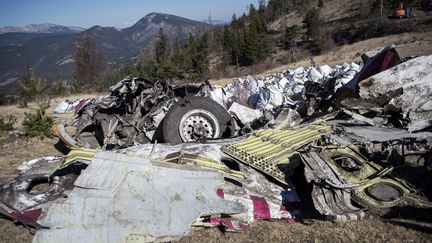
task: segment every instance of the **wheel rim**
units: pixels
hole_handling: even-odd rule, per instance
[[[179,132],[182,140],[185,142],[199,141],[204,139],[208,139],[217,138],[220,133],[220,129],[218,121],[216,117],[210,112],[206,110],[200,109],[195,109],[186,113],[182,118],[180,122],[179,128]]]

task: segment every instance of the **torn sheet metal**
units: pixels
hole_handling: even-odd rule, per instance
[[[263,115],[263,112],[259,110],[255,110],[245,106],[239,104],[235,102],[234,102],[228,110],[229,113],[234,116],[243,124],[249,124],[256,120],[260,119]]]
[[[350,185],[341,181],[335,171],[326,163],[322,159],[318,153],[314,152],[300,154],[305,167],[305,175],[307,182],[317,182],[313,186],[313,188],[311,196],[315,207],[321,214],[332,218],[337,221],[356,220],[362,219],[365,215],[362,210],[351,203],[351,194],[346,190],[357,185]],[[328,184],[332,186],[323,186],[323,184]]]
[[[37,242],[81,241],[90,242],[100,241],[107,242],[114,242],[125,241],[130,237],[135,236],[145,240],[172,240],[188,232],[192,223],[202,215],[233,214],[242,212],[243,208],[241,204],[224,200],[217,196],[217,188],[223,184],[223,176],[220,174],[167,163],[152,163],[147,159],[115,153],[99,152],[75,183],[76,186],[66,199],[54,203],[40,220],[41,224],[51,228],[39,230],[33,240]]]
[[[282,109],[282,111],[276,116],[275,121],[275,129],[279,129],[290,128],[294,127],[300,124],[303,120],[303,119],[300,114],[296,111],[292,109],[286,108],[288,109]]]
[[[390,100],[389,104],[397,108],[401,108],[404,115],[409,118],[411,122],[408,126],[409,131],[418,131],[432,126],[432,98],[431,94],[432,86],[432,56],[422,56],[408,61],[376,75],[360,83],[360,97],[372,99],[384,94],[400,89],[403,91],[399,95]]]
[[[234,231],[248,229],[253,222],[257,220],[280,220],[292,222],[301,214],[302,204],[292,184],[288,179],[288,185],[284,186],[280,186],[267,179],[264,175],[253,169],[245,165],[239,164],[239,170],[248,175],[244,182],[243,180],[240,187],[237,183],[226,181],[223,187],[218,190],[218,196],[227,200],[241,203],[244,207],[245,211],[241,213],[229,216],[223,215],[219,217],[202,217],[194,226],[209,227],[214,226],[223,227],[229,230]]]
[[[363,122],[372,126],[375,126],[376,124],[374,120],[370,118],[365,117],[357,113],[346,109],[342,109],[343,112],[358,121]]]
[[[351,98],[358,97],[359,85],[362,82],[366,79],[376,74],[393,67],[401,63],[401,60],[396,50],[394,45],[389,45],[378,51],[362,54],[363,64],[363,68],[356,74],[354,78],[337,90],[335,95],[336,97],[336,105],[338,106],[343,99],[347,98]]]
[[[347,99],[342,101],[342,107],[346,107],[351,109],[365,111],[373,111],[378,113],[383,112],[383,107],[382,109],[381,104],[377,104],[377,102],[372,100],[360,99]],[[383,105],[385,105],[386,102],[385,101]]]
[[[232,143],[232,139],[224,143],[208,144],[184,144],[172,146],[173,145],[159,144],[154,146],[149,144],[137,146],[118,151],[119,153],[130,154],[145,158],[149,158],[153,161],[161,161],[161,157],[165,162],[195,165],[199,167],[216,171],[223,174],[226,179],[224,184],[217,191],[218,196],[229,201],[241,203],[244,208],[243,212],[233,215],[212,215],[201,217],[193,226],[201,227],[222,226],[229,230],[240,230],[248,228],[250,224],[256,220],[263,219],[280,220],[293,221],[299,215],[301,207],[301,202],[291,181],[288,179],[285,186],[278,185],[250,167],[239,164],[228,157],[220,150],[221,146]],[[265,207],[260,207],[260,205],[268,205]],[[203,162],[201,158],[205,158]],[[231,165],[228,169],[227,165]]]
[[[179,164],[194,165],[201,168],[205,169],[214,170],[222,174],[226,177],[238,180],[243,180],[246,178],[246,174],[239,171],[232,170],[222,163],[205,156],[201,155],[191,154],[185,153],[182,151],[170,154],[165,157],[158,159],[153,159],[153,161],[164,162]]]
[[[316,209],[324,215],[333,217],[337,220],[343,221],[356,219],[360,219],[364,216],[363,207],[369,210],[378,212],[383,209],[397,205],[412,192],[414,192],[413,188],[405,182],[390,176],[391,168],[384,168],[368,160],[359,153],[357,149],[345,147],[329,146],[317,151],[311,151],[300,155],[305,166],[305,175],[308,182],[313,182],[314,187],[312,195]],[[361,205],[361,207],[355,206],[350,201],[355,201],[357,205]]]
[[[173,146],[164,144],[150,145],[142,145],[125,149],[117,152],[126,154],[149,158],[153,161],[160,161],[160,158],[170,159],[170,163],[192,164],[200,167],[217,171],[228,178],[218,191],[218,196],[222,197],[226,200],[241,203],[244,207],[245,211],[234,215],[214,215],[202,217],[193,225],[199,227],[222,226],[229,230],[240,230],[248,228],[250,224],[256,220],[261,219],[283,220],[292,221],[300,214],[301,204],[294,187],[291,182],[287,179],[287,185],[281,186],[268,179],[260,173],[249,167],[244,165],[238,164],[238,169],[235,161],[225,155],[220,149],[221,146],[232,143],[232,139],[226,143],[206,144],[181,144]],[[193,158],[202,158],[205,157],[205,164],[201,163]],[[269,205],[269,207],[259,208],[259,205]],[[178,158],[182,157],[180,161],[171,158]],[[254,203],[256,198],[260,203]],[[225,165],[230,164],[230,169]]]
[[[269,204],[281,206],[283,203],[299,205],[299,201],[294,188],[290,182],[286,187],[282,187],[270,181],[258,172],[246,166],[239,164],[238,170],[230,169],[224,163],[233,164],[238,164],[221,152],[220,147],[233,142],[225,142],[227,143],[207,144],[185,144],[173,146],[161,144],[155,146],[151,145],[142,145],[121,150],[120,153],[133,154],[140,157],[151,158],[152,160],[159,161],[158,157],[171,158],[176,157],[179,155],[191,155],[199,157],[206,157],[208,162],[210,158],[213,162],[212,168],[217,163],[220,165],[211,169],[213,169],[224,166],[224,170],[216,169],[227,177],[233,179],[225,182],[221,189],[226,195],[230,194],[244,197],[250,202],[250,195],[266,199]],[[231,220],[234,224],[239,225],[241,221],[243,224],[252,222],[254,218],[250,211],[230,216]],[[290,205],[287,210],[292,215],[288,218],[292,219],[293,215],[297,215],[299,207],[294,207]],[[272,210],[271,219],[278,219],[279,208],[277,212]],[[186,156],[182,160],[187,163],[190,161]],[[237,199],[225,197],[224,199],[236,201]],[[270,196],[269,191],[274,192]],[[246,175],[241,177],[235,175]],[[251,207],[246,210],[253,210]],[[283,199],[280,195],[285,195]],[[181,151],[177,152],[172,153],[172,151]],[[287,216],[287,213],[282,214]],[[210,169],[210,167],[205,168]]]
[[[280,186],[270,181],[262,174],[250,167],[241,164],[239,169],[248,175],[244,182],[242,184],[242,189],[232,184],[229,186],[224,186],[224,198],[233,201],[241,201],[245,199],[248,200],[243,203],[246,207],[247,210],[245,214],[241,214],[233,215],[232,218],[242,219],[251,224],[254,220],[261,219],[279,219],[291,221],[300,214],[301,203],[292,182],[288,179],[286,186]],[[259,203],[256,202],[258,197],[264,199],[268,206],[269,207],[259,208]]]
[[[351,201],[351,194],[346,190],[327,188],[329,187],[318,186],[314,184],[312,190],[311,195],[316,210],[326,217],[331,220],[343,222],[351,220],[362,220],[365,216],[365,212],[353,205]]]
[[[409,139],[426,140],[432,140],[432,132],[425,132],[411,133],[405,130],[401,129],[381,127],[364,126],[360,126],[346,125],[341,124],[337,126],[339,126],[342,130],[344,134],[350,138],[355,140],[358,142],[366,142],[364,141],[373,142],[387,142],[397,140]]]
[[[381,127],[361,126],[349,124],[339,124],[334,127],[339,136],[331,135],[331,139],[336,139],[341,138],[347,141],[344,145],[356,144],[362,147],[362,153],[371,160],[394,165],[400,165],[406,163],[406,156],[415,155],[417,160],[421,160],[428,161],[431,154],[432,132],[423,132],[411,133],[405,130],[392,128]]]
[[[222,151],[239,161],[245,164],[253,167],[273,177],[286,185],[286,177],[292,174],[292,170],[297,167],[300,161],[296,159],[300,148],[313,141],[319,139],[322,135],[331,131],[331,127],[324,125],[307,125],[301,128],[278,130],[264,130],[256,133],[246,140],[222,147]]]
[[[32,160],[24,163],[18,167],[19,175],[13,180],[5,184],[0,187],[0,213],[20,222],[24,224],[38,228],[43,227],[39,224],[38,220],[42,212],[52,204],[53,202],[62,198],[74,187],[73,184],[79,173],[86,166],[72,165],[61,170],[57,170],[54,174],[52,171],[64,161],[64,157],[44,157],[38,159]]]
[[[53,109],[54,114],[55,113],[74,113],[78,110],[88,102],[89,102],[89,99],[83,99],[69,100],[67,99],[62,101]]]

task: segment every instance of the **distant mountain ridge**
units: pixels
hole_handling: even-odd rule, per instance
[[[156,39],[161,28],[163,29],[164,33],[170,40],[174,40],[176,38],[179,40],[185,40],[189,34],[196,35],[202,31],[209,27],[209,25],[204,23],[173,15],[153,12],[149,14],[142,18],[130,27],[121,30],[121,31],[127,39],[133,43],[144,45],[149,45],[152,41]]]
[[[40,24],[29,24],[22,27],[10,26],[0,27],[0,34],[9,33],[78,33],[83,31],[86,30],[85,28],[72,26],[65,26],[48,23],[44,23]]]
[[[162,28],[166,36],[172,41],[176,40],[181,41],[186,40],[190,34],[196,36],[204,33],[210,26],[208,24],[173,15],[161,13],[150,13],[136,22],[135,24],[130,27],[120,30],[113,27],[104,27],[97,25],[83,31],[76,33],[62,31],[54,25],[39,26],[29,25],[28,32],[17,32],[0,34],[0,89],[16,89],[16,80],[21,77],[24,71],[25,63],[34,69],[36,73],[46,77],[62,79],[67,79],[72,76],[75,65],[74,55],[75,47],[74,43],[79,38],[90,35],[94,38],[98,47],[103,50],[108,63],[114,68],[122,64],[129,62],[139,54],[151,46],[157,40],[160,28]],[[53,33],[46,31],[60,31]]]

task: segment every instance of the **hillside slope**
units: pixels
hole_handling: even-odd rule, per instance
[[[0,87],[4,90],[16,91],[17,86],[15,81],[23,75],[25,66],[28,65],[34,69],[37,74],[53,79],[70,79],[72,75],[75,66],[74,61],[74,52],[75,48],[74,44],[77,39],[90,35],[96,42],[98,48],[102,50],[111,69],[115,68],[122,64],[130,62],[134,57],[147,48],[150,47],[157,38],[160,29],[162,28],[171,42],[175,39],[182,41],[188,38],[189,34],[198,35],[202,33],[210,26],[204,23],[172,15],[160,13],[151,13],[138,21],[132,26],[121,31],[111,27],[94,26],[85,31],[78,33],[63,33],[59,34],[45,33],[12,33],[0,34]]]

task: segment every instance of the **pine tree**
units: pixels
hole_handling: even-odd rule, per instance
[[[260,50],[259,36],[258,35],[257,28],[251,23],[248,27],[245,34],[245,44],[244,48],[245,62],[246,65],[250,65],[254,64],[257,60],[258,55]]]
[[[286,28],[283,40],[284,45],[284,49],[289,49],[296,46],[296,41],[300,35],[300,31],[301,31],[300,27],[297,25],[293,25],[293,26]]]
[[[177,38],[176,38],[173,46],[172,49],[171,58],[170,56],[171,61],[175,67],[176,73],[178,74],[182,74],[180,73],[184,72],[184,61],[185,61],[184,57],[184,53],[181,45]]]
[[[192,61],[193,61],[193,72],[195,79],[195,80],[201,78],[208,70],[208,60],[209,50],[208,35],[206,32],[199,40],[194,43],[195,47],[195,52],[191,55],[194,57]]]
[[[319,13],[318,9],[314,8],[310,10],[309,10],[306,15],[304,21],[303,19],[304,26],[306,29],[306,38],[307,40],[312,39],[317,39],[319,35],[319,31],[320,21]]]
[[[170,61],[168,60],[160,64],[159,63],[156,73],[157,78],[163,80],[169,80],[175,77],[176,72],[176,68],[174,64]]]
[[[155,45],[155,55],[157,64],[162,65],[167,60],[169,52],[169,43],[167,38],[165,34],[164,33],[162,28],[160,28],[159,32],[159,36],[157,41]]]
[[[236,65],[238,67],[244,61],[242,61],[244,54],[243,56],[244,42],[244,37],[243,32],[240,31],[240,29],[233,29],[232,34],[232,40],[231,59],[231,63]]]

